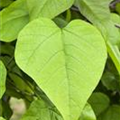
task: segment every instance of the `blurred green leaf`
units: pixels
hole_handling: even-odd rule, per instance
[[[23,27],[28,23],[29,19],[28,13],[27,11],[26,0],[19,0],[15,1],[9,6],[1,11],[0,12],[0,20],[1,18],[0,27],[0,39],[1,41],[10,42],[16,39],[18,35],[18,34]]]
[[[104,94],[99,92],[96,92],[92,94],[88,102],[89,102],[94,111],[96,115],[97,116],[98,116],[108,108],[110,104],[110,101],[108,97]]]
[[[120,25],[120,15],[119,15],[115,13],[111,13],[111,18],[114,23],[114,24],[119,25]]]
[[[0,8],[6,7],[6,6],[10,5],[13,1],[14,0],[0,0]]]
[[[0,117],[0,120],[6,120],[2,117]]]
[[[0,48],[1,46],[0,51],[0,55],[4,55],[4,54],[9,56],[13,56],[14,52],[14,47],[12,45],[8,44],[1,44]]]
[[[116,6],[116,10],[119,14],[120,16],[120,4],[119,2]]]
[[[28,10],[29,8],[30,19],[32,20],[36,18],[41,17],[53,18],[57,16],[59,14],[63,12],[69,8],[71,7],[74,2],[74,0],[68,0],[70,1],[62,0],[27,0]]]
[[[5,96],[2,101],[2,106],[3,110],[2,108],[3,112],[2,110],[2,117],[3,115],[5,119],[9,120],[11,117],[13,113],[13,112],[10,107],[9,102],[9,96]]]
[[[10,76],[11,80],[14,80],[12,81],[16,84],[15,85],[20,91],[25,92],[33,93],[28,85],[22,77],[18,76],[18,75],[13,73],[9,73],[9,78]]]
[[[65,26],[69,23],[60,17],[56,17],[54,20],[55,23],[61,28],[65,27]]]
[[[22,118],[21,120],[63,120],[61,116],[56,113],[55,112],[53,109],[46,105],[44,101],[40,100],[35,100],[35,102],[34,100],[25,114]]]
[[[99,116],[98,120],[120,120],[120,106],[118,105],[113,105],[109,107],[104,113]]]
[[[104,86],[109,90],[114,90],[112,91],[116,90],[120,90],[120,86],[119,81],[115,76],[114,74],[109,72],[105,72],[101,80]]]
[[[90,104],[87,103],[84,108],[80,117],[79,120],[96,120],[96,117],[94,113],[92,108],[91,108]]]

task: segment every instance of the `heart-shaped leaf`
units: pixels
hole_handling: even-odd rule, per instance
[[[63,29],[58,28],[58,27],[54,22],[49,19],[45,18],[41,18],[33,21],[24,28],[19,35],[15,55],[16,61],[20,68],[24,71],[35,80],[35,81],[39,86],[46,94],[58,109],[62,115],[65,120],[77,120],[79,117],[81,112],[85,105],[87,100],[98,83],[103,71],[105,63],[107,56],[106,48],[104,40],[99,32],[96,28],[89,24],[83,21],[79,20],[75,20],[73,21]]]

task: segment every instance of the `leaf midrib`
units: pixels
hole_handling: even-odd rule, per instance
[[[66,60],[66,56],[67,56],[66,49],[65,49],[65,43],[64,43],[64,33],[63,33],[63,29],[61,29],[61,41],[62,41],[62,45],[63,45],[64,58],[65,58],[65,72],[66,72],[67,82],[68,84],[67,84],[67,88],[68,88],[68,96],[67,96],[68,97],[68,112],[70,113],[68,115],[70,115],[71,111],[70,111],[70,107],[69,106],[70,106],[70,97],[71,95],[70,95],[70,78],[69,78],[69,74],[68,74],[69,73],[67,69],[68,68],[68,65],[67,62],[66,62],[67,60]],[[70,117],[70,116],[69,117]],[[69,118],[70,119],[70,118]]]

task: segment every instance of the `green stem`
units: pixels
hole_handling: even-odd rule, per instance
[[[120,53],[119,49],[117,45],[112,45],[109,41],[107,44],[108,53],[110,56],[115,65],[118,72],[120,75]]]

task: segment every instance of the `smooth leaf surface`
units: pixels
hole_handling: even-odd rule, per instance
[[[98,116],[103,112],[109,107],[110,101],[108,97],[104,94],[99,92],[95,92],[97,93],[93,93],[89,100],[89,102],[91,105],[96,115],[97,116]]]
[[[40,17],[54,18],[54,17],[63,12],[69,8],[71,7],[74,2],[74,0],[27,0],[27,3],[30,15],[30,18],[33,19]]]
[[[35,80],[35,81],[39,86],[46,94],[58,109],[64,118],[66,120],[77,120],[79,117],[81,112],[85,105],[87,100],[92,92],[95,88],[99,81],[103,71],[107,56],[106,53],[106,48],[104,40],[99,32],[96,28],[89,24],[83,21],[79,20],[75,20],[68,24],[65,28],[61,29],[57,27],[54,22],[49,19],[42,18],[35,20],[29,24],[23,29],[19,35],[17,44],[16,48],[15,57],[17,63],[20,68]]]
[[[0,100],[3,95],[6,89],[5,87],[6,75],[6,69],[3,63],[2,62],[1,60],[0,63]]]
[[[26,0],[18,0],[14,2],[10,5],[10,6],[6,8],[1,11],[0,12],[0,22],[1,20],[0,25],[0,39],[1,41],[10,42],[16,39],[18,35],[18,34],[23,27],[28,23],[29,19],[29,18],[26,5]]]

